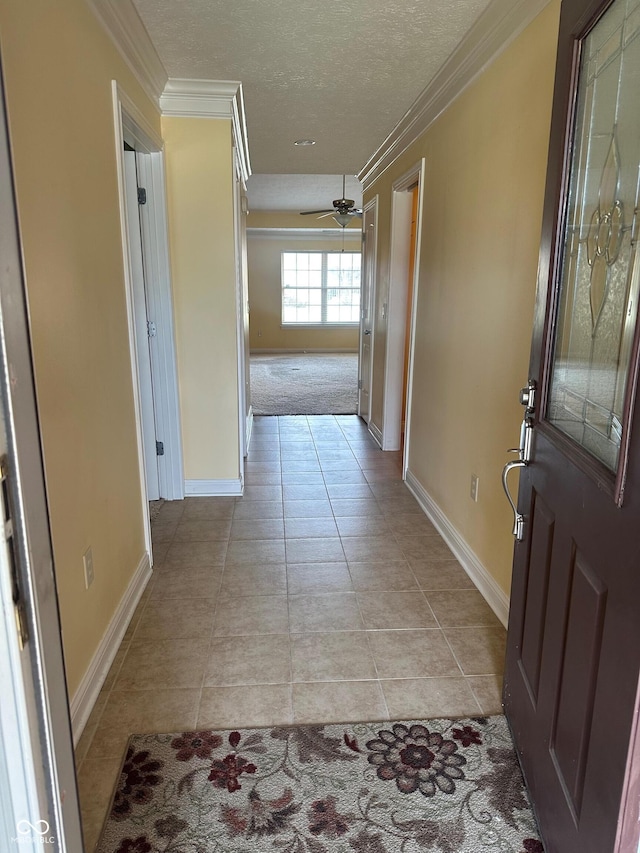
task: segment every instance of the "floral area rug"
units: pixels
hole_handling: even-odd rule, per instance
[[[420,851],[450,853],[544,853],[504,716],[458,720],[282,727],[225,732],[206,731],[132,736],[98,849],[99,853],[253,853],[272,850],[287,853],[413,853]]]

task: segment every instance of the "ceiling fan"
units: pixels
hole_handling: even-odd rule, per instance
[[[354,200],[345,198],[345,189],[346,175],[343,175],[342,188],[342,198],[333,200],[333,208],[329,209],[306,211],[301,212],[301,215],[307,215],[320,214],[318,218],[324,218],[328,216],[333,216],[338,224],[344,229],[352,217],[362,217],[362,210],[354,207]]]

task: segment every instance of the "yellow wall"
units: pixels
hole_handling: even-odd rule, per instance
[[[419,277],[409,468],[507,594],[510,587],[513,520],[501,487],[500,474],[509,448],[517,444],[522,413],[517,390],[526,383],[535,291],[560,1],[554,0],[508,49],[470,86],[405,155],[366,191],[365,200],[379,194],[378,313],[388,294],[391,184],[424,156],[426,160],[423,225]],[[381,410],[382,375],[376,363],[373,409]],[[469,495],[471,474],[479,476],[479,500],[474,504]],[[385,336],[379,334],[374,342],[378,356]]]
[[[186,480],[239,479],[239,465],[236,282],[233,217],[232,129],[230,119],[163,118],[162,126],[165,143],[170,240],[185,476]]]
[[[315,237],[307,240],[302,236],[288,235],[279,237],[253,235],[249,231],[248,246],[248,260],[250,319],[250,344],[252,350],[358,350],[359,328],[281,328],[281,251],[340,251],[343,247],[342,237],[323,240]],[[304,222],[301,226],[299,214],[262,214],[251,213],[248,220],[249,228],[282,227],[318,227]],[[345,251],[360,252],[360,228],[356,227],[357,239],[347,238],[344,243]]]
[[[159,116],[83,0],[1,0],[0,33],[32,331],[34,358],[68,683],[74,694],[145,551],[123,275],[110,83],[114,78],[159,132]],[[383,299],[388,277],[388,237],[391,181],[424,155],[427,159],[425,223],[421,258],[410,467],[505,590],[509,587],[511,556],[510,517],[498,482],[506,448],[515,444],[521,415],[516,392],[526,379],[559,1],[554,2],[371,190],[380,194],[379,298]],[[186,479],[235,479],[238,475],[238,417],[230,123],[224,120],[170,119],[164,121],[185,468]],[[89,591],[84,590],[82,553],[92,546],[96,579]],[[480,476],[480,503],[471,504],[468,494],[471,471]]]
[[[159,134],[159,116],[83,0],[1,0],[0,33],[21,231],[23,242],[35,371],[69,692],[74,694],[145,551],[124,283],[110,81],[115,78]],[[82,555],[91,545],[96,579],[88,592],[84,587]]]

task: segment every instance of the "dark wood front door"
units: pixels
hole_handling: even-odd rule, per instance
[[[530,374],[536,386],[536,401],[527,418],[532,427],[529,463],[521,469],[518,511],[524,518],[522,537],[515,547],[504,701],[548,853],[611,853],[619,848],[618,827],[637,700],[640,653],[640,398],[638,375],[640,264],[637,245],[640,174],[640,0],[563,0]]]

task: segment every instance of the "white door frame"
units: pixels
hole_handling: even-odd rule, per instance
[[[151,355],[154,383],[154,402],[158,433],[164,445],[164,455],[158,458],[158,472],[161,497],[171,501],[184,499],[184,479],[180,411],[174,323],[174,313],[170,270],[164,160],[163,151],[140,152],[137,159],[139,181],[147,190],[147,204],[141,208],[141,222],[147,301],[149,314],[156,327],[156,337],[152,340]]]
[[[403,473],[406,469],[408,454],[414,347],[415,343],[415,308],[417,303],[422,220],[425,160],[423,158],[392,184],[389,295],[387,314],[387,344],[385,358],[385,367],[382,430],[382,450],[397,450],[401,447],[403,421],[405,426]],[[407,382],[407,395],[405,412],[402,407],[408,290],[408,278],[410,266],[410,241],[412,206],[412,195],[408,190],[418,182],[418,204],[410,328],[409,360]]]
[[[137,107],[116,82],[112,81],[116,155],[124,264],[125,289],[127,304],[137,438],[147,550],[151,553],[149,510],[145,485],[141,411],[135,340],[134,306],[124,180],[124,141],[136,149],[140,183],[147,189],[147,201],[140,214],[148,308],[150,317],[155,323],[157,332],[151,349],[155,410],[158,435],[164,446],[164,455],[158,458],[160,495],[170,501],[184,498],[184,479],[173,309],[168,243],[163,143]]]
[[[358,390],[358,414],[369,426],[371,419],[371,393],[373,381],[376,298],[376,275],[378,228],[378,206],[379,196],[377,194],[363,206],[363,218],[362,261],[361,266],[363,272],[361,290],[367,297],[367,305],[362,304],[359,334],[358,376],[359,385]],[[365,418],[361,408],[362,371],[365,328],[367,321],[370,327],[369,341],[368,410]],[[373,238],[371,241],[365,229],[367,213],[373,211]]]
[[[0,492],[0,741],[0,849],[30,851],[49,849],[67,853],[83,849],[82,835],[51,542],[28,325],[25,289],[2,87],[0,79],[0,339],[0,454],[6,454],[6,484]],[[16,625],[14,600],[17,591],[26,629],[22,643]]]
[[[248,400],[248,390],[246,386],[247,367],[250,356],[247,346],[247,339],[245,333],[245,317],[248,310],[248,288],[246,258],[246,226],[245,222],[246,206],[245,189],[237,146],[233,145],[233,174],[234,188],[233,193],[236,290],[237,354],[238,383],[239,431],[240,457],[239,462],[240,487],[244,489],[244,472],[245,458],[248,453],[253,421],[253,412]]]
[[[160,496],[157,445],[157,425],[154,408],[154,394],[151,361],[151,344],[147,304],[141,228],[141,206],[139,200],[139,186],[137,162],[138,155],[136,151],[126,149],[124,153],[128,235],[132,278],[133,312],[137,360],[137,372],[141,406],[141,419],[145,465],[146,494],[149,501],[158,500]]]

